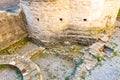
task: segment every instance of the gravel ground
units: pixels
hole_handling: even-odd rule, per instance
[[[90,75],[87,76],[86,80],[120,80],[120,55],[118,56],[117,56],[111,59],[106,61],[107,62],[104,62],[93,70]]]
[[[120,80],[120,54],[108,60],[101,63],[101,65],[97,66],[91,73],[91,74],[87,76],[85,80]],[[120,51],[120,30],[118,27],[117,31],[112,38],[110,42],[111,46],[113,46],[116,52],[119,53]]]
[[[53,55],[50,55],[46,54],[48,55],[37,56],[39,57],[34,59],[36,60],[33,60],[40,68],[41,69],[44,80],[65,80],[66,77],[70,76],[74,68],[74,64],[72,62],[61,58]]]
[[[6,68],[8,69],[4,69],[0,70],[0,80],[21,80],[20,76],[16,73],[16,71],[10,68]]]

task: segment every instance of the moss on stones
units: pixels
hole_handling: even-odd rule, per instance
[[[11,45],[8,47],[0,51],[0,55],[1,55],[10,54],[8,55],[12,54],[16,54],[16,50],[20,48],[25,45],[28,41],[28,38],[25,38],[16,43],[12,45]]]

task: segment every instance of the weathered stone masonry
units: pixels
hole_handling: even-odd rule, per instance
[[[44,42],[55,42],[71,41],[78,41],[82,43],[89,43],[89,41],[100,37],[104,35],[105,34],[109,35],[108,34],[109,31],[115,31],[110,29],[114,29],[110,27],[115,25],[114,24],[120,5],[120,0],[21,0],[21,4],[24,11],[26,15],[27,20],[29,27],[29,35],[40,40]],[[97,34],[101,34],[102,35],[97,35]],[[86,40],[87,39],[89,40]]]
[[[25,16],[23,12],[19,7],[17,3],[18,3],[18,0],[17,0],[14,2],[14,0],[10,0],[8,3],[8,0],[3,0],[3,2],[0,2],[0,10],[1,8],[0,15],[0,50],[5,48],[9,46],[10,45],[11,45],[27,36],[26,29],[27,24],[25,18]],[[4,4],[4,6],[1,5]],[[16,8],[13,7],[15,6]],[[14,3],[12,3],[13,1]]]
[[[63,43],[67,41],[72,42],[78,42],[81,44],[86,44],[84,45],[92,44],[96,39],[101,37],[105,35],[109,35],[109,30],[111,34],[114,30],[113,26],[118,12],[120,5],[120,0],[94,0],[21,0],[20,5],[22,7],[22,11],[18,5],[19,5],[19,0],[3,0],[0,4],[0,10],[1,8],[0,15],[0,49],[2,49],[6,47],[27,36],[25,28],[27,28],[27,30],[29,34],[29,36],[36,38],[44,42]],[[25,14],[25,16],[24,17],[24,12]],[[27,18],[27,24],[26,21]]]
[[[26,26],[26,22],[23,17],[24,17],[22,12],[21,11],[17,14],[13,14],[5,12],[0,12],[0,50],[6,47],[7,47],[12,44],[18,41],[27,36],[25,28]]]

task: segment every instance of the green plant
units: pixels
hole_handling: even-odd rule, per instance
[[[18,42],[20,45],[24,45],[28,42],[28,38],[25,38],[23,39]]]
[[[35,77],[39,76],[40,74],[38,71],[35,75]]]
[[[98,60],[96,61],[100,61],[99,62],[103,60],[105,60],[105,59],[103,55],[99,55],[95,56],[93,55],[94,58]]]
[[[0,65],[0,69],[5,68],[4,65]]]
[[[3,55],[16,53],[16,49],[18,49],[25,45],[28,41],[28,38],[25,38],[21,40],[12,45],[11,45],[8,47],[0,51],[0,56],[2,54]]]
[[[78,62],[78,66],[79,65],[83,64],[84,60],[82,59]]]
[[[81,79],[85,80],[85,75],[84,75],[80,77],[83,78]]]
[[[65,77],[65,80],[70,80],[70,78],[69,77]]]
[[[59,52],[55,51],[55,56],[59,56],[60,55]]]
[[[113,56],[117,56],[120,52],[116,51],[114,51],[112,55]]]
[[[71,47],[67,46],[69,47],[66,47],[65,51],[67,52],[71,52],[72,51]]]
[[[103,57],[99,55],[100,56],[96,56],[96,58],[99,62],[100,61],[104,58]]]
[[[78,66],[84,63],[84,60],[83,59],[79,59],[81,60],[76,64],[74,69],[72,73],[71,74],[71,75],[75,75],[77,68],[78,67],[80,67]]]

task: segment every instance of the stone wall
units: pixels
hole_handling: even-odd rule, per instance
[[[77,24],[78,26],[82,25],[80,26],[87,27],[103,27],[113,25],[116,19],[116,18],[118,11],[119,7],[120,9],[120,0],[70,0],[71,8],[71,21],[72,25],[73,25]]]
[[[103,4],[101,4],[101,8],[100,8],[94,9],[95,6],[93,6],[93,11],[92,9],[93,12],[94,13],[99,14],[95,11],[99,11],[99,9],[101,10],[101,14],[100,15],[96,15],[92,14],[92,18],[91,16],[92,21],[91,22],[92,26],[105,26],[110,27],[108,26],[114,25],[117,15],[118,12],[120,7],[120,0],[102,0],[100,1],[99,2],[99,3],[103,1]],[[95,4],[94,2],[93,4]]]
[[[40,2],[36,2],[36,1],[29,4],[24,4],[27,3],[23,1],[22,4],[23,9],[26,14],[26,18],[28,22],[29,28],[30,29],[29,32],[31,35],[36,35],[41,37],[38,38],[42,38],[40,39],[44,40],[46,39],[49,38],[47,35],[51,36],[54,35],[60,31],[64,29],[66,29],[67,26],[65,25],[69,23],[69,1],[67,0],[63,1],[65,0],[56,0],[52,2],[47,2],[43,0],[43,1],[41,0]],[[67,6],[64,6],[65,5]]]
[[[18,5],[19,5],[19,0],[2,0],[2,2],[0,2],[0,9],[3,11],[0,11],[0,17],[1,15],[0,22],[0,28],[1,26],[0,35],[0,49],[1,49],[10,45],[14,43],[27,35],[25,27],[27,27],[27,31],[29,32],[30,37],[32,37],[42,41],[43,42],[48,42],[63,43],[68,41],[71,42],[77,42],[81,44],[85,44],[85,45],[94,43],[96,39],[101,37],[104,35],[108,35],[107,31],[114,31],[113,27],[111,28],[114,24],[120,5],[120,0],[113,0],[115,1],[107,0],[100,0],[102,1],[96,0],[70,0],[21,0],[21,5],[26,16],[27,22],[27,23],[26,22],[24,14],[23,14]],[[28,22],[29,27],[25,25],[27,25]]]
[[[53,40],[59,41],[63,40],[63,41],[67,40],[74,41],[83,41],[85,44],[86,42],[86,38],[88,42],[93,38],[95,37],[97,38],[102,36],[97,34],[101,34],[103,35],[105,32],[107,35],[106,31],[110,29],[114,24],[120,5],[120,0],[98,0],[22,0],[21,3],[23,9],[26,15],[27,20],[29,27],[29,32],[30,36],[34,37],[44,42],[52,42],[50,41],[56,42]],[[113,31],[115,30],[110,30]]]
[[[0,11],[0,50],[5,48],[14,43],[27,36],[26,29],[25,28],[27,25],[24,14],[23,13],[21,10],[22,9],[18,9],[16,13],[13,13],[4,11]]]
[[[0,10],[1,10],[11,7],[17,6],[19,4],[20,0],[1,0],[0,3]]]

